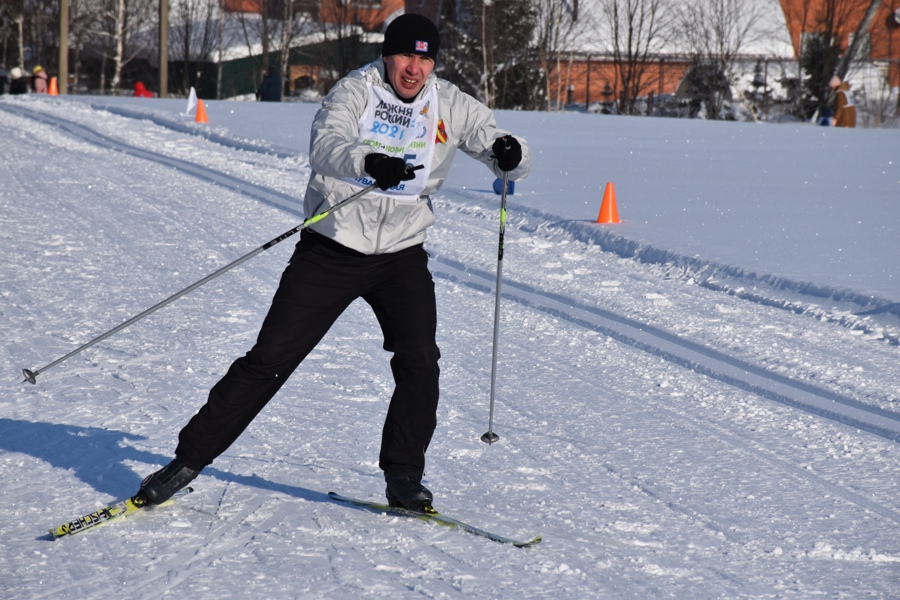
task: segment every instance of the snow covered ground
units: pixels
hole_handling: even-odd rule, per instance
[[[0,598],[560,598],[900,598],[900,282],[900,145],[896,131],[663,120],[576,114],[498,113],[500,123],[528,139],[537,157],[534,173],[509,198],[495,429],[502,439],[491,447],[478,440],[487,428],[498,217],[491,173],[463,155],[435,202],[439,220],[428,241],[438,293],[443,397],[426,477],[440,511],[513,537],[545,536],[538,548],[518,549],[417,521],[375,515],[329,501],[327,491],[377,500],[384,491],[376,453],[392,380],[377,324],[365,304],[354,305],[239,441],[196,480],[196,492],[173,505],[68,539],[51,542],[46,529],[135,492],[142,477],[170,459],[178,431],[234,358],[249,349],[294,242],[286,241],[118,334],[38,376],[38,385],[22,384],[21,368],[40,368],[296,225],[306,179],[308,130],[316,105],[207,102],[209,125],[182,115],[184,100],[0,97],[0,321],[6,390],[0,408]],[[615,183],[622,224],[594,224],[607,181]]]

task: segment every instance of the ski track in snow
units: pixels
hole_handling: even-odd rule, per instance
[[[512,282],[506,282],[508,298],[524,305],[598,332],[677,364],[769,399],[856,427],[894,441],[900,440],[900,413],[880,409],[841,395],[829,392],[751,365],[710,348],[677,337],[655,327],[625,318],[597,307],[583,305],[563,296],[535,289]],[[485,282],[492,282],[489,274],[472,270],[455,261],[438,257],[436,270],[445,278],[455,281],[469,281],[474,274],[482,283],[468,283],[469,287],[488,292]]]
[[[568,297],[537,289],[511,281],[506,281],[507,297],[527,306],[587,327],[680,365],[737,386],[767,398],[854,426],[894,441],[900,440],[900,413],[872,407],[848,397],[822,390],[748,364],[709,347],[687,341],[653,326],[629,319],[598,307],[581,304]],[[302,216],[295,197],[189,161],[146,150],[115,140],[88,127],[61,118],[23,110],[29,117],[68,133],[85,142],[171,167],[200,180]],[[471,269],[456,260],[439,257],[437,271],[440,276],[458,281],[468,281],[473,274],[481,283],[469,282],[470,287],[491,293],[495,281],[493,274]],[[665,296],[651,294],[650,299],[664,300]]]
[[[358,513],[326,500],[327,490],[375,498],[383,486],[376,462],[381,419],[392,381],[375,322],[364,306],[354,305],[242,439],[196,481],[197,492],[174,505],[50,545],[37,532],[134,489],[141,475],[167,460],[180,427],[230,360],[248,348],[289,251],[274,250],[117,336],[49,372],[33,387],[15,383],[0,420],[0,479],[3,483],[3,528],[15,542],[0,557],[0,571],[18,574],[17,583],[0,583],[3,597],[106,597],[113,588],[139,599],[173,595],[265,597],[611,597],[876,598],[896,591],[900,546],[896,348],[861,332],[704,288],[655,266],[613,256],[561,228],[510,208],[501,323],[500,392],[494,421],[502,442],[488,448],[477,439],[486,424],[496,243],[495,200],[446,189],[436,199],[438,222],[429,241],[438,290],[444,397],[427,478],[446,514],[517,537],[544,534],[542,547],[522,551],[402,519]],[[38,367],[153,303],[230,260],[294,223],[308,168],[302,157],[248,152],[179,136],[154,124],[113,116],[99,124],[88,108],[72,107],[65,114],[2,106],[0,124],[20,140],[29,129],[84,162],[61,196],[21,173],[3,172],[13,189],[42,191],[47,205],[14,204],[0,225],[29,232],[14,238],[3,271],[19,275],[5,285],[0,318],[14,335],[5,343],[4,364],[12,370]],[[173,192],[173,202],[155,206],[156,182],[129,179],[128,171],[158,176]],[[190,202],[184,190],[203,190],[205,202]],[[147,223],[137,240],[133,220]]]

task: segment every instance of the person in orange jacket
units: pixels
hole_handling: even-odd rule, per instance
[[[829,85],[835,94],[835,111],[831,121],[832,126],[854,128],[856,125],[856,109],[854,99],[850,89],[850,84],[842,81],[839,77],[833,76],[830,81]]]

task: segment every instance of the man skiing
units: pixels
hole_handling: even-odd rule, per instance
[[[388,503],[419,511],[431,507],[434,494],[422,485],[426,451],[436,427],[440,351],[436,344],[436,307],[434,286],[423,245],[428,227],[435,223],[431,197],[443,184],[458,148],[486,165],[498,178],[507,172],[511,181],[525,177],[532,166],[527,144],[496,126],[492,110],[433,73],[440,43],[437,27],[422,15],[404,14],[392,21],[385,32],[381,58],[342,78],[323,101],[312,125],[310,152],[311,175],[304,200],[306,215],[314,215],[374,183],[379,189],[305,229],[280,283],[252,350],[237,360],[209,393],[208,401],[181,431],[173,462],[143,480],[139,493],[149,503],[160,504],[184,487],[236,440],[356,297],[369,303],[383,331],[385,350],[393,353],[391,364],[395,385],[383,428],[379,464],[384,473]]]

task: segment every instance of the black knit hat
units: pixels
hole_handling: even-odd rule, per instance
[[[438,30],[434,23],[426,17],[418,14],[403,14],[392,21],[388,26],[384,34],[384,40],[382,50],[382,56],[389,56],[399,54],[421,54],[436,60],[440,45],[440,40]]]

